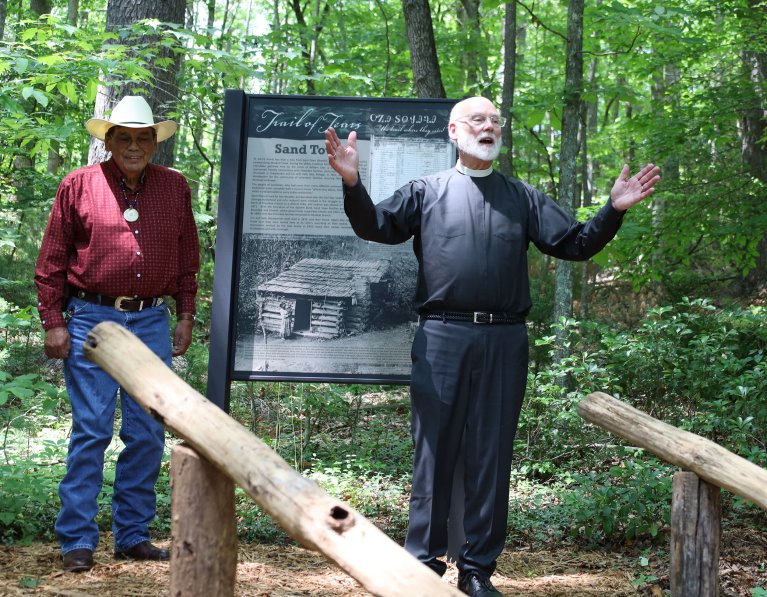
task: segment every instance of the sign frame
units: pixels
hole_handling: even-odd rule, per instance
[[[379,139],[428,137],[453,150],[443,161],[455,163],[456,153],[446,136],[449,111],[457,100],[439,99],[299,96],[247,94],[241,90],[226,90],[225,100],[212,305],[207,393],[210,400],[228,412],[231,381],[289,381],[319,383],[409,384],[409,370],[401,367],[391,375],[372,369],[360,372],[315,370],[311,371],[268,370],[258,371],[242,367],[242,327],[245,320],[258,327],[266,345],[273,336],[272,347],[281,348],[274,328],[275,302],[269,303],[268,286],[261,279],[257,324],[252,323],[253,317],[244,318],[242,309],[238,309],[241,296],[240,286],[244,269],[243,239],[253,221],[258,226],[262,216],[250,214],[256,201],[245,192],[253,185],[253,144],[261,132],[252,132],[265,121],[256,118],[261,106],[269,106],[283,102],[303,106],[320,106],[319,112],[343,113],[328,106],[346,106],[350,114],[362,114],[371,120],[381,114],[411,115],[402,117],[404,124],[395,126],[392,117],[386,125],[381,122],[356,130],[363,145],[376,133]],[[324,154],[324,129],[332,123],[344,140],[350,130],[344,130],[343,119],[333,119],[332,114],[323,120],[318,118],[314,124],[302,116],[284,124],[278,131],[263,134],[287,140],[280,145],[264,141],[265,146],[278,153],[283,145],[292,145],[296,154],[302,146],[299,140],[305,132],[299,127],[311,128],[311,151]],[[357,305],[359,289],[346,290],[343,299],[348,304]],[[337,205],[342,206],[341,180],[322,159],[329,172],[337,178]],[[380,191],[390,195],[400,184],[387,189],[388,179],[381,176]],[[289,337],[299,314],[295,311],[288,316],[287,332]],[[335,254],[324,260],[333,268],[345,267]],[[419,134],[419,113],[428,115],[429,126],[423,125]],[[417,320],[415,313],[411,312],[412,323],[402,322],[403,329]],[[366,279],[372,278],[369,270],[360,275]],[[392,152],[402,153],[401,148],[395,144]],[[437,171],[419,172],[414,178]],[[367,184],[375,201],[386,196],[377,197]],[[282,217],[289,218],[289,210],[285,209]],[[409,338],[405,347],[409,359]],[[285,343],[283,353],[292,349]],[[317,359],[323,364],[333,360]],[[413,261],[412,249],[406,248]],[[348,237],[363,243],[352,234]]]

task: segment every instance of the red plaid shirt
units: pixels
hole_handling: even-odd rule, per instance
[[[176,171],[150,163],[146,166],[139,185],[137,199],[133,201],[133,191],[126,189],[127,197],[139,212],[139,219],[132,223],[124,220],[123,211],[130,206],[121,188],[122,173],[112,159],[103,163],[81,168],[68,174],[59,186],[42,243],[35,269],[35,280],[38,290],[38,308],[44,330],[66,325],[62,314],[68,284],[91,292],[111,296],[153,297],[168,295],[175,299],[177,313],[195,313],[196,275],[199,268],[199,244],[191,206],[191,193],[185,177]]]

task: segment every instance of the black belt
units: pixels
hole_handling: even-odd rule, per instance
[[[155,297],[145,298],[126,296],[113,297],[89,292],[85,290],[70,286],[69,291],[70,296],[100,305],[112,307],[119,311],[130,312],[136,312],[146,308],[157,306],[164,303],[164,297]]]
[[[525,322],[525,318],[517,314],[513,314],[501,312],[490,312],[478,311],[470,312],[448,311],[431,311],[419,315],[419,319],[432,320],[469,322],[476,324],[517,324]]]

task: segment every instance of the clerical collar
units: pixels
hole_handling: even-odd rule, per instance
[[[493,171],[492,165],[486,169],[478,170],[473,169],[469,168],[462,164],[459,160],[456,164],[455,169],[459,172],[465,175],[473,177],[486,177],[490,175]]]

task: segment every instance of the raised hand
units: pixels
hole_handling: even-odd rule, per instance
[[[325,131],[325,145],[329,164],[336,172],[340,174],[344,182],[347,186],[351,186],[355,185],[358,179],[359,159],[359,155],[356,148],[356,141],[357,137],[356,132],[352,131],[349,135],[346,148],[333,128],[331,127]]]
[[[648,164],[641,169],[636,175],[629,177],[630,172],[629,167],[626,163],[614,184],[611,191],[611,200],[614,207],[619,210],[624,211],[648,197],[654,193],[654,186],[660,179],[660,168],[652,164]]]

